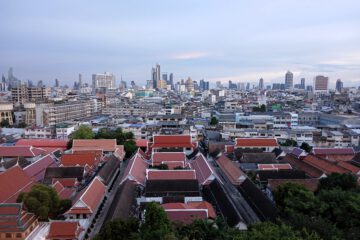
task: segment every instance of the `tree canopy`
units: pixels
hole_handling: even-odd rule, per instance
[[[47,220],[49,216],[51,218],[56,218],[58,215],[63,213],[68,210],[71,206],[71,200],[61,200],[58,195],[55,189],[41,184],[37,184],[32,187],[30,192],[26,193],[22,193],[17,197],[17,202],[22,202],[28,210],[38,216],[42,220]]]
[[[219,122],[217,118],[216,117],[212,117],[210,121],[210,125],[217,125]]]
[[[72,139],[93,139],[95,135],[94,134],[91,128],[85,125],[80,125],[79,128],[72,133]]]

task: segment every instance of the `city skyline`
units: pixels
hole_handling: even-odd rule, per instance
[[[360,82],[360,33],[354,29],[360,29],[360,4],[356,1],[321,1],[290,1],[278,0],[270,2],[260,1],[249,2],[187,1],[164,3],[160,1],[128,3],[107,2],[107,4],[63,1],[56,2],[37,1],[27,2],[13,1],[0,3],[0,55],[0,73],[6,75],[9,68],[13,67],[17,77],[25,82],[29,79],[35,81],[42,80],[49,86],[58,78],[61,83],[70,85],[77,80],[78,73],[82,73],[85,82],[90,82],[91,74],[106,71],[111,72],[129,82],[134,81],[140,85],[146,85],[146,80],[151,80],[149,70],[157,61],[166,72],[174,72],[174,82],[189,76],[196,80],[204,79],[210,81],[213,86],[216,81],[250,82],[256,84],[261,77],[265,84],[284,81],[284,73],[288,70],[294,73],[294,83],[299,83],[302,77],[311,80],[317,75],[329,76],[329,86],[334,89],[336,80],[340,77],[346,86],[358,86]],[[159,10],[162,14],[152,14]]]

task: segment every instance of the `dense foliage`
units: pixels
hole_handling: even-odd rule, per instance
[[[17,197],[17,202],[22,202],[29,211],[33,213],[37,216],[42,220],[46,220],[50,217],[51,218],[55,218],[66,211],[71,207],[71,200],[64,200],[60,199],[55,189],[41,184],[39,184],[32,187],[30,192],[26,193],[22,193]]]
[[[217,118],[216,117],[212,117],[210,121],[210,125],[217,125],[219,122]]]
[[[333,174],[325,178],[321,179],[317,191],[314,193],[304,188],[303,186],[289,183],[279,187],[275,194],[276,203],[279,207],[281,217],[284,221],[298,229],[305,229],[309,232],[313,231],[317,233],[324,239],[360,239],[360,190],[356,182],[356,177],[349,174]]]
[[[94,134],[91,128],[85,125],[80,125],[78,129],[72,133],[72,139],[93,139],[95,135]]]
[[[320,239],[316,233],[309,234],[306,230],[302,230],[298,231],[289,226],[282,223],[277,224],[268,222],[260,223],[250,226],[248,231],[242,231],[229,227],[221,218],[214,221],[195,220],[192,224],[186,225],[177,225],[170,222],[164,210],[157,203],[149,203],[145,213],[145,220],[141,225],[136,219],[122,220],[115,220],[107,222],[103,227],[100,232],[95,238],[95,240],[119,240],[123,239],[138,240],[142,239],[147,240],[170,240],[174,239],[187,240],[250,240],[299,240],[303,239],[308,240],[313,240]]]

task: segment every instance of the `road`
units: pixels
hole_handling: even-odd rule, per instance
[[[105,220],[109,210],[111,206],[117,191],[120,185],[121,180],[129,161],[130,160],[126,160],[126,161],[121,163],[120,170],[120,172],[115,180],[112,188],[110,192],[107,193],[107,200],[106,200],[93,228],[92,228],[90,233],[88,239],[93,239],[98,232],[100,231],[103,224]]]

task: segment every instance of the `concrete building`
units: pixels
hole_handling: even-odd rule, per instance
[[[92,80],[93,88],[96,89],[102,88],[107,89],[112,89],[116,88],[115,77],[116,76],[110,73],[106,72],[102,74],[100,74],[100,73],[92,75]]]
[[[48,92],[46,88],[44,87],[28,87],[24,85],[21,85],[21,86],[13,88],[11,90],[12,99],[13,103],[17,103],[34,102],[41,102],[46,100],[48,96]]]
[[[10,125],[13,125],[13,119],[12,115],[13,109],[13,104],[11,103],[0,103],[0,122],[4,121],[4,120],[9,122]]]
[[[289,71],[285,74],[285,89],[292,89],[293,87],[293,73]]]
[[[321,75],[319,75],[315,77],[314,82],[314,91],[317,92],[327,92],[328,90],[328,84],[329,78]]]

